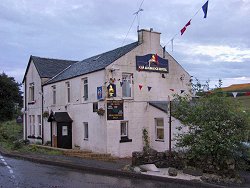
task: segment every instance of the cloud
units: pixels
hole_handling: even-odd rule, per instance
[[[247,60],[250,60],[250,49],[245,49],[238,47],[234,47],[219,45],[189,45],[190,48],[186,51],[188,54],[192,53],[190,54],[198,56],[200,55],[205,56],[209,56],[212,58],[213,62],[243,62]]]

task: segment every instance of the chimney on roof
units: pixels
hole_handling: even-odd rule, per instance
[[[158,49],[160,45],[160,34],[162,33],[154,31],[153,32],[153,28],[150,28],[150,30],[142,29],[138,31],[138,40],[139,44],[144,43],[147,45],[148,45],[153,49]]]

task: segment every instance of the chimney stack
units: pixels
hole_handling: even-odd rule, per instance
[[[150,30],[142,29],[138,31],[138,40],[139,44],[145,43],[143,44],[150,46],[151,50],[156,49],[158,49],[160,45],[160,34],[162,33],[154,31],[153,32],[153,28],[150,28]]]

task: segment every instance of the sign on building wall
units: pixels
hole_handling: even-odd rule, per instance
[[[114,84],[109,84],[107,88],[108,97],[111,98],[112,97],[116,97],[116,85]]]
[[[144,56],[136,56],[136,69],[139,71],[148,71],[152,72],[167,73],[169,72],[168,62],[169,61],[160,57],[156,54],[148,54]]]
[[[123,102],[122,100],[114,100],[112,101],[107,101],[107,120],[122,120],[124,119]]]
[[[98,87],[97,88],[97,99],[99,100],[103,99],[103,95],[102,86]]]

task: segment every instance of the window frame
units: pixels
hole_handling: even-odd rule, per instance
[[[71,86],[69,81],[67,81],[66,83],[65,81],[66,89],[66,102],[69,103],[71,102]]]
[[[38,124],[38,136],[40,136],[41,138],[42,132],[42,122],[41,115],[37,115],[37,118],[38,122],[37,120]]]
[[[133,91],[132,82],[133,84],[132,80],[133,76],[132,75],[134,74],[130,73],[122,73],[122,84],[123,82],[122,89],[122,98],[126,98],[124,99],[129,98],[127,99],[132,98],[133,98]],[[126,88],[126,84],[130,84],[129,85],[130,92],[129,90],[130,96],[128,96],[124,95],[128,92],[124,91]],[[128,83],[125,82],[129,81],[128,82]],[[124,78],[125,77],[127,78]]]
[[[165,137],[164,130],[165,132],[164,122],[164,118],[155,118],[155,137],[156,139],[154,140],[164,142]],[[158,134],[158,130],[162,130],[163,132],[163,138],[159,138]],[[159,125],[159,120],[163,121],[162,122],[162,125]]]
[[[88,89],[89,91],[88,86],[88,78],[86,77],[84,78],[82,78],[82,98],[83,102],[88,100],[89,94],[89,92]]]
[[[35,101],[35,88],[34,83],[30,83],[29,86],[29,102],[31,103]]]
[[[93,112],[97,112],[98,110],[98,102],[93,102]]]
[[[120,121],[120,143],[128,142],[132,142],[132,139],[129,139],[129,121]],[[122,129],[123,131],[122,126],[125,125],[125,132],[127,133],[123,134],[122,131],[123,133]]]
[[[51,86],[52,88],[52,105],[56,105],[56,85]]]
[[[87,141],[88,139],[89,141],[89,129],[88,122],[83,122],[84,130],[84,135],[83,133],[84,138],[83,139]]]

